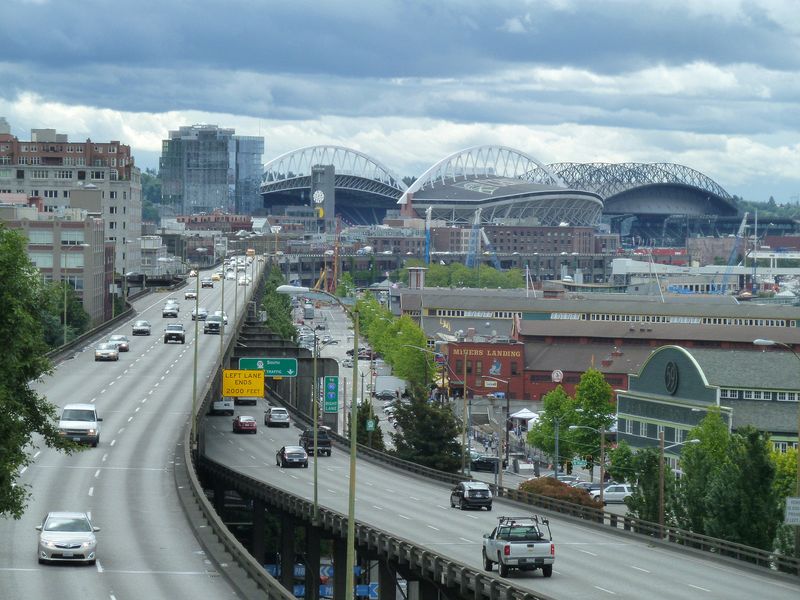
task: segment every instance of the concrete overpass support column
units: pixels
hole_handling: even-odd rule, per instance
[[[345,598],[347,551],[347,544],[344,538],[335,537],[333,540],[334,582],[334,598],[339,599]]]
[[[259,499],[253,499],[252,530],[252,552],[254,557],[259,563],[263,565],[265,561],[266,510],[264,501]]]
[[[281,549],[280,553],[281,565],[281,570],[280,581],[288,590],[292,590],[294,582],[294,567],[296,551],[295,548],[295,520],[291,515],[283,514],[281,519],[282,523],[281,530]]]
[[[309,600],[319,600],[320,572],[320,529],[310,525],[306,527],[306,539],[305,599]]]
[[[390,564],[380,559],[378,566],[378,590],[379,600],[396,600],[397,596],[396,573]]]

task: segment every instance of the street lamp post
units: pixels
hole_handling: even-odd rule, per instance
[[[605,470],[605,435],[606,431],[604,428],[599,430],[593,427],[585,426],[571,425],[568,429],[572,431],[578,429],[586,429],[594,431],[600,434],[600,480],[599,499],[602,507],[604,505]]]
[[[198,346],[199,314],[200,277],[198,272],[199,264],[195,270],[196,282],[194,325],[195,325],[194,338],[194,357],[193,374],[192,397],[192,423],[191,442],[196,445],[197,442],[196,438],[197,432],[197,383],[198,361]]]
[[[797,432],[798,440],[796,446],[797,465],[796,480],[796,497],[800,499],[800,397],[797,403]],[[791,345],[785,343],[767,339],[757,339],[753,341],[753,345],[764,346],[780,346],[791,351],[794,356],[800,361],[800,357]],[[800,525],[795,525],[795,556],[800,559]]]
[[[510,418],[510,380],[506,380],[491,376],[486,376],[483,378],[493,380],[505,384],[506,388],[505,392],[506,408],[505,406],[506,416],[504,423],[504,429],[503,440],[504,452],[498,452],[499,463],[499,486],[502,487],[503,461],[502,454],[505,458],[506,469],[508,467],[510,454],[509,451],[509,433],[508,433]]]
[[[666,447],[664,445],[664,433],[663,430],[659,432],[659,537],[664,538],[665,504],[665,450],[687,444],[693,444],[700,443],[700,439],[691,439],[684,442],[676,443]]]
[[[314,293],[322,294],[334,300],[348,315],[353,322],[354,332],[353,340],[354,346],[351,388],[350,439],[350,458],[349,473],[350,477],[348,503],[347,551],[345,573],[345,597],[349,600],[353,598],[354,590],[355,542],[355,506],[356,484],[357,432],[357,387],[356,382],[358,378],[359,313],[357,309],[349,310],[337,296],[326,291],[314,290]],[[296,295],[309,293],[309,288],[289,285],[281,285],[276,288],[277,293]]]
[[[319,394],[317,365],[318,349],[318,339],[316,330],[314,331],[313,366],[312,399],[313,408],[312,412],[313,416],[313,451],[314,455],[313,460],[313,524],[317,526],[319,517],[318,498],[318,440],[318,428],[319,418],[318,414]]]

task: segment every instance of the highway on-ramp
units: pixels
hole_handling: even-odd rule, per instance
[[[195,301],[184,299],[184,291],[194,289],[195,281],[190,278],[188,287],[175,292],[150,294],[133,303],[138,314],[98,339],[117,332],[129,336],[130,352],[121,352],[119,362],[94,362],[93,343],[57,366],[54,373],[33,386],[59,408],[67,403],[94,402],[103,420],[99,445],[69,457],[46,448],[31,449],[36,461],[22,474],[21,483],[31,486],[33,496],[21,520],[0,519],[0,597],[4,600],[85,599],[100,600],[191,598],[195,600],[238,598],[217,565],[206,558],[187,521],[176,492],[173,470],[176,444],[188,420],[192,403],[192,384],[194,361],[194,325],[190,317]],[[97,565],[38,565],[36,551],[38,533],[35,529],[47,512],[56,510],[89,511],[95,525],[99,527]],[[198,387],[201,391],[219,359],[219,335],[203,335],[201,322],[198,340]],[[177,297],[181,308],[178,320],[186,326],[186,344],[163,344],[163,327],[177,319],[162,319],[161,310],[166,297]],[[212,311],[221,309],[221,283],[216,281],[214,289],[200,289],[200,304]],[[131,325],[135,319],[146,319],[152,323],[152,336],[131,336]],[[232,326],[234,317],[234,281],[228,280],[225,287],[225,306]],[[239,312],[245,301],[243,285],[238,290]]]

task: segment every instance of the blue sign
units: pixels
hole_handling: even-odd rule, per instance
[[[359,584],[355,586],[356,588],[355,592],[357,596],[362,597],[366,597],[377,600],[378,596],[378,582],[373,582],[368,584]]]
[[[333,565],[321,565],[320,568],[320,576],[325,577],[333,577],[334,575],[334,569]]]

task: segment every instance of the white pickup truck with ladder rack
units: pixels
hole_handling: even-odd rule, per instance
[[[506,577],[510,569],[529,570],[541,569],[544,577],[551,577],[555,556],[555,548],[550,530],[548,519],[534,515],[519,517],[499,517],[497,527],[489,534],[484,535],[482,552],[484,569],[491,572],[494,563],[498,563],[498,570],[501,577]],[[546,526],[547,534],[543,533]]]

